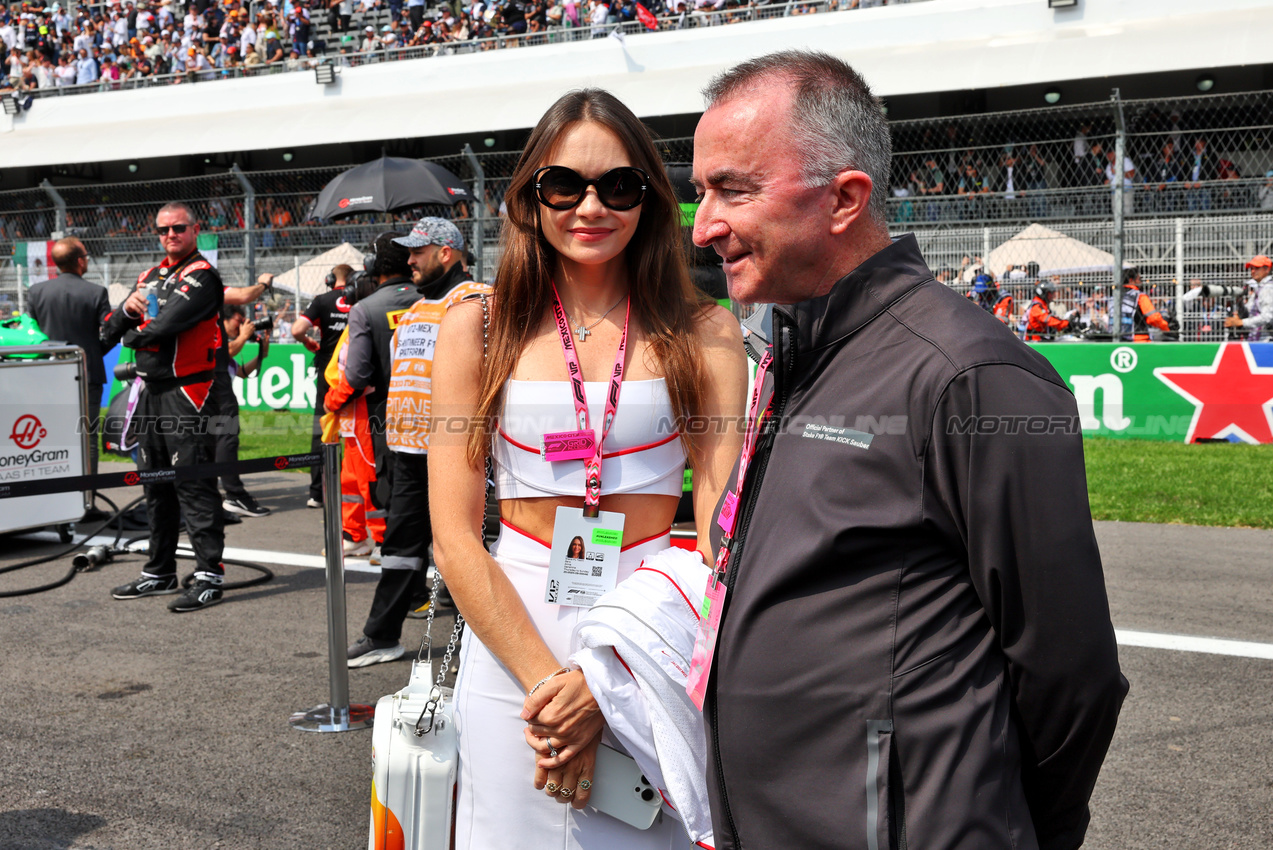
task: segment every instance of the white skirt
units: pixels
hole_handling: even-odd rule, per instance
[[[547,796],[532,785],[535,755],[524,739],[525,722],[520,717],[525,695],[515,676],[469,631],[464,637],[455,696],[455,719],[459,745],[459,770],[455,849],[460,850],[518,850],[687,850],[694,847],[679,821],[663,813],[649,830],[639,830],[587,806],[581,811]],[[536,628],[554,656],[563,663],[569,655],[572,629],[586,609],[544,603],[549,548],[506,524],[490,550],[518,592]],[[627,579],[646,557],[670,545],[667,534],[623,549],[618,580]],[[609,745],[619,747],[607,731],[603,740]]]

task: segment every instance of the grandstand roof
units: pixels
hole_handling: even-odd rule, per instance
[[[586,84],[609,88],[643,116],[694,114],[702,109],[699,92],[713,74],[746,57],[784,48],[818,48],[844,57],[862,71],[880,96],[890,96],[1273,62],[1273,6],[1265,0],[1133,0],[1082,3],[1073,9],[1048,9],[1045,0],[936,0],[927,2],[641,35],[386,63],[343,69],[335,85],[317,85],[312,74],[294,73],[37,100],[31,111],[16,117],[0,114],[0,162],[11,167],[106,161],[520,129],[533,126],[548,105],[563,92]]]

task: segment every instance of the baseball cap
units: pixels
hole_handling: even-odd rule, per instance
[[[375,32],[375,28],[373,26],[369,25],[365,27],[365,31],[368,32]]]
[[[1268,178],[1273,178],[1273,170],[1270,170],[1266,172],[1265,177]]]
[[[408,248],[415,248],[431,245],[447,246],[458,251],[464,251],[464,239],[460,231],[451,221],[437,217],[425,217],[418,221],[408,236],[395,238],[393,242]]]
[[[1260,254],[1262,255],[1257,255],[1250,261],[1245,264],[1245,268],[1273,267],[1273,261],[1266,255]]]

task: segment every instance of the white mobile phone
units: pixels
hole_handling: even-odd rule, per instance
[[[648,781],[633,758],[603,744],[598,747],[592,787],[588,805],[601,812],[639,829],[648,829],[654,822],[659,812],[662,802],[660,794]]]

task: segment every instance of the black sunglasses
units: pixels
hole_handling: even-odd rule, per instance
[[[175,224],[168,226],[156,226],[155,230],[158,235],[162,236],[167,235],[170,230],[174,234],[182,234],[191,226],[187,224]]]
[[[547,166],[537,170],[534,175],[534,184],[537,198],[541,204],[555,210],[562,211],[572,209],[581,203],[589,186],[595,187],[600,203],[611,210],[620,211],[630,210],[642,204],[648,184],[648,175],[641,169],[629,166],[611,169],[595,179],[586,179],[572,169],[562,166]]]

